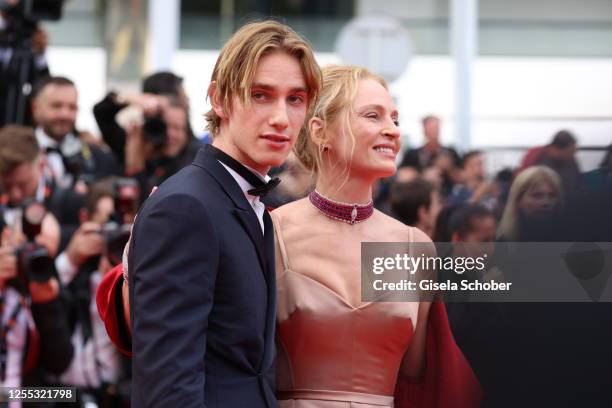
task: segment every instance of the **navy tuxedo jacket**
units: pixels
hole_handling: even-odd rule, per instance
[[[145,203],[134,226],[129,257],[129,282],[133,343],[133,373],[132,406],[136,408],[168,407],[191,408],[275,407],[274,338],[276,300],[273,229],[269,213],[264,215],[265,237],[255,213],[235,180],[205,146],[198,153],[194,162],[163,183]]]

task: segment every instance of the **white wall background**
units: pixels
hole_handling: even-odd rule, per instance
[[[106,93],[106,54],[104,48],[82,47],[48,47],[47,58],[51,74],[65,76],[71,79],[75,82],[78,92],[79,113],[77,121],[77,128],[99,133],[92,111],[94,104],[103,98]]]
[[[581,145],[606,145],[612,142],[612,67],[612,59],[558,59],[482,57],[476,60],[475,70],[473,147],[486,146],[531,146],[546,143],[557,130],[566,128],[575,132]],[[404,75],[390,86],[400,109],[404,145],[419,145],[422,140],[420,117],[432,113],[440,115],[443,119],[442,138],[447,143],[453,143],[452,125],[453,79],[452,61],[449,57],[433,56],[417,56],[413,60]],[[102,49],[92,48],[52,47],[48,55],[52,73],[71,77],[78,85],[80,110],[78,127],[98,133],[90,108],[106,94],[105,73],[105,54]],[[191,101],[191,119],[193,128],[198,134],[204,131],[205,123],[202,116],[209,108],[206,98],[206,91],[218,51],[190,51],[180,50],[175,57],[173,69],[185,78],[185,86]],[[520,153],[495,154],[491,168],[515,164]],[[596,167],[600,154],[584,154],[581,159],[584,170]],[[338,62],[334,54],[317,54],[318,62],[323,65]]]
[[[606,0],[479,0],[479,15],[481,19],[523,20],[541,22],[545,21],[552,22],[556,21],[565,22],[569,20],[576,21],[612,21],[612,1]],[[449,4],[451,0],[356,0],[356,15],[365,15],[373,13],[387,13],[399,18],[429,19],[436,18],[447,18],[450,10]]]

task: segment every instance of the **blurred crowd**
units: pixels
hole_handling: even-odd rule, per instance
[[[104,274],[120,261],[136,211],[153,188],[189,163],[202,144],[209,142],[207,134],[197,138],[189,124],[189,101],[183,88],[182,78],[171,72],[158,72],[143,79],[141,93],[110,92],[92,109],[102,138],[76,128],[78,89],[68,77],[49,76],[43,60],[29,98],[26,125],[6,125],[0,129],[0,206],[2,229],[0,256],[0,385],[5,386],[78,386],[81,407],[121,407],[129,405],[130,364],[113,347],[95,308],[95,292]],[[440,143],[441,118],[431,115],[422,119],[425,144],[406,148],[395,176],[380,183],[375,193],[375,207],[407,224],[421,229],[437,242],[552,241],[612,241],[609,212],[612,207],[612,148],[609,147],[598,169],[583,173],[576,159],[577,137],[565,129],[555,133],[549,144],[528,149],[521,163],[493,174],[486,173],[487,151],[459,152]],[[293,155],[282,168],[272,169],[284,182],[264,200],[273,208],[304,196],[312,189],[312,177]],[[469,354],[479,340],[463,309],[448,310],[458,340],[476,370],[486,374],[486,359]],[[556,313],[547,309],[545,316]]]
[[[77,386],[78,403],[84,407],[129,407],[130,391],[130,364],[111,343],[97,311],[95,293],[105,273],[121,261],[132,223],[141,204],[153,188],[190,162],[204,141],[195,137],[189,124],[189,102],[183,89],[182,78],[170,72],[158,72],[142,80],[142,93],[109,92],[93,109],[102,137],[77,129],[78,90],[71,78],[50,76],[46,68],[36,73],[27,99],[28,109],[21,124],[14,124],[8,119],[0,129],[0,228],[2,232],[0,251],[0,383],[2,387],[35,386]],[[36,403],[5,402],[7,395],[0,395],[0,407],[36,406]],[[44,402],[44,406],[62,407],[75,404]]]

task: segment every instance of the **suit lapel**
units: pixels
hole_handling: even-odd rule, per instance
[[[264,233],[265,252],[267,263],[266,273],[267,275],[268,289],[265,337],[265,346],[264,357],[262,363],[262,369],[266,369],[274,364],[275,352],[276,305],[276,289],[275,262],[274,229],[270,215],[266,209],[263,218],[265,235]]]
[[[217,182],[234,203],[235,207],[233,211],[238,220],[249,236],[255,247],[260,265],[267,283],[267,308],[264,338],[265,343],[263,356],[261,361],[260,370],[266,370],[274,365],[275,351],[276,303],[275,263],[274,248],[274,230],[271,218],[266,209],[263,218],[265,234],[262,234],[261,227],[257,216],[236,181],[208,150],[203,146],[194,159],[193,165],[200,167],[209,173]]]
[[[266,279],[268,280],[265,248],[264,239],[259,222],[255,213],[235,179],[227,171],[210,152],[205,145],[198,152],[192,164],[203,169],[209,173],[218,183],[235,205],[234,212],[235,215],[253,243],[255,247],[260,265]]]
[[[234,213],[251,239],[255,246],[261,268],[267,281],[268,280],[266,258],[264,242],[264,238],[262,234],[261,227],[254,211],[249,204],[249,209],[234,208]]]
[[[263,214],[264,228],[265,233],[264,238],[265,254],[267,262],[267,273],[269,278],[275,277],[275,258],[274,235],[274,229],[270,214],[267,209]]]

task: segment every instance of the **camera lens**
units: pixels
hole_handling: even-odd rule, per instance
[[[166,142],[166,135],[167,129],[166,124],[160,112],[152,117],[147,117],[143,126],[143,131],[144,135],[153,145],[158,146],[164,145]]]
[[[26,202],[23,207],[22,224],[22,230],[28,241],[34,241],[35,237],[40,234],[43,220],[47,212],[47,211],[43,204],[33,201]]]

